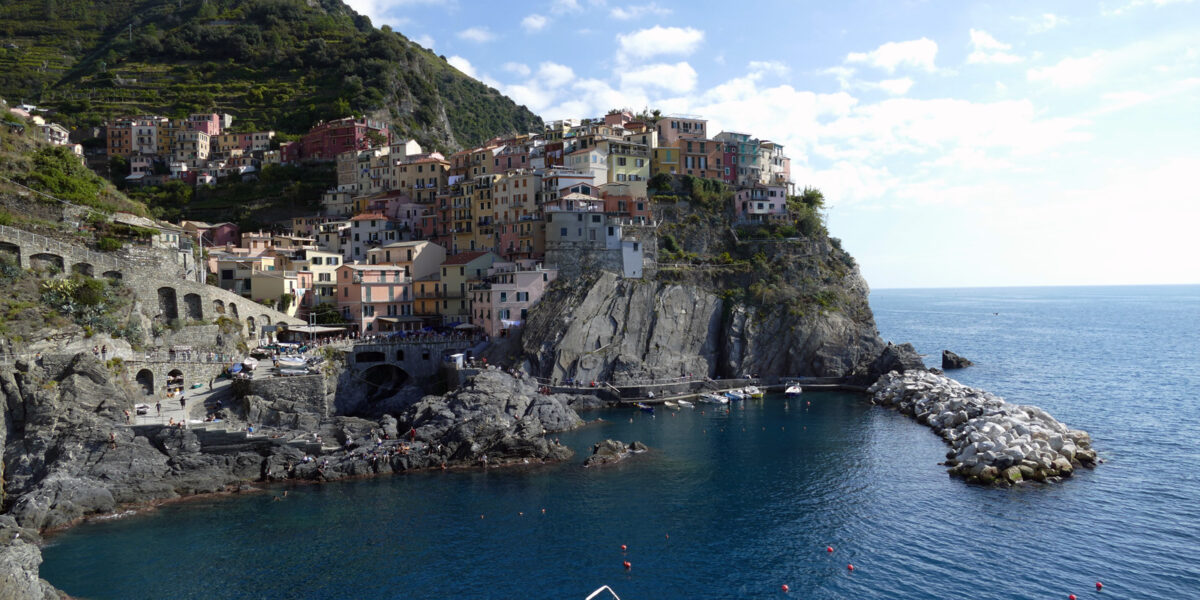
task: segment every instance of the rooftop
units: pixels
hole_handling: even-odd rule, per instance
[[[466,264],[490,253],[487,251],[474,251],[472,252],[464,252],[447,257],[443,263],[443,265],[455,265]]]

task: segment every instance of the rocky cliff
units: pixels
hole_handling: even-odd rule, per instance
[[[757,306],[722,297],[698,285],[624,279],[606,272],[596,278],[563,284],[548,296],[531,317],[523,336],[524,348],[538,374],[560,380],[568,376],[582,380],[610,381],[617,384],[685,376],[734,377],[749,374],[792,376],[847,376],[866,373],[885,346],[876,333],[873,319],[855,319],[843,312],[790,313],[785,307]],[[859,277],[849,292],[866,296],[865,284]]]
[[[475,377],[467,387],[445,396],[427,396],[400,416],[372,420],[323,414],[318,402],[298,402],[287,393],[244,396],[226,405],[226,419],[217,429],[127,425],[123,414],[134,405],[121,379],[89,352],[60,360],[44,360],[41,364],[23,361],[0,370],[0,397],[4,401],[0,442],[3,447],[4,515],[0,517],[0,599],[55,597],[56,591],[37,577],[39,531],[66,526],[89,516],[196,494],[236,490],[251,482],[297,479],[326,480],[415,469],[478,465],[485,455],[490,466],[568,459],[571,451],[544,435],[582,424],[566,398],[539,394],[535,384],[491,369]],[[257,419],[253,434],[247,433],[250,418]]]

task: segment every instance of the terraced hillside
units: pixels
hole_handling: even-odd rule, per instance
[[[0,94],[10,100],[33,103],[61,111],[59,119],[69,125],[97,124],[111,115],[153,113],[176,116],[213,110],[238,115],[238,130],[270,128],[286,133],[302,133],[318,120],[363,113],[391,121],[400,133],[416,138],[425,146],[447,149],[470,145],[505,132],[524,132],[540,127],[541,119],[489,87],[457,71],[444,60],[386,27],[377,29],[338,0],[19,0],[0,2]]]

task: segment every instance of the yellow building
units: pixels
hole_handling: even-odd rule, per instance
[[[680,173],[680,152],[678,148],[672,147],[660,147],[653,150],[652,168],[651,169],[652,175],[656,175],[663,174],[672,175]]]
[[[460,247],[459,251],[464,251],[494,250],[496,245],[495,230],[496,219],[495,215],[494,196],[496,182],[500,179],[501,175],[491,175],[477,178],[475,189],[472,199],[472,216],[474,231],[466,247]]]
[[[336,304],[336,270],[342,263],[342,257],[340,253],[316,250],[304,250],[302,259],[294,260],[292,264],[294,270],[313,273],[313,297],[317,304],[325,303]]]
[[[481,281],[493,264],[500,259],[494,252],[477,251],[460,253],[449,257],[442,263],[439,281],[441,285],[440,295],[441,303],[440,313],[443,317],[445,323],[470,321],[471,310],[469,293],[470,281]]]

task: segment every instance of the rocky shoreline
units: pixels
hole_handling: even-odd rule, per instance
[[[968,483],[1011,485],[1027,481],[1056,481],[1072,475],[1077,468],[1093,468],[1099,461],[1087,432],[1068,428],[1038,407],[1012,404],[988,392],[963,385],[943,375],[915,370],[902,373],[894,371],[885,374],[868,389],[872,403],[892,407],[933,429],[952,447],[945,463],[951,475],[964,478]]]

